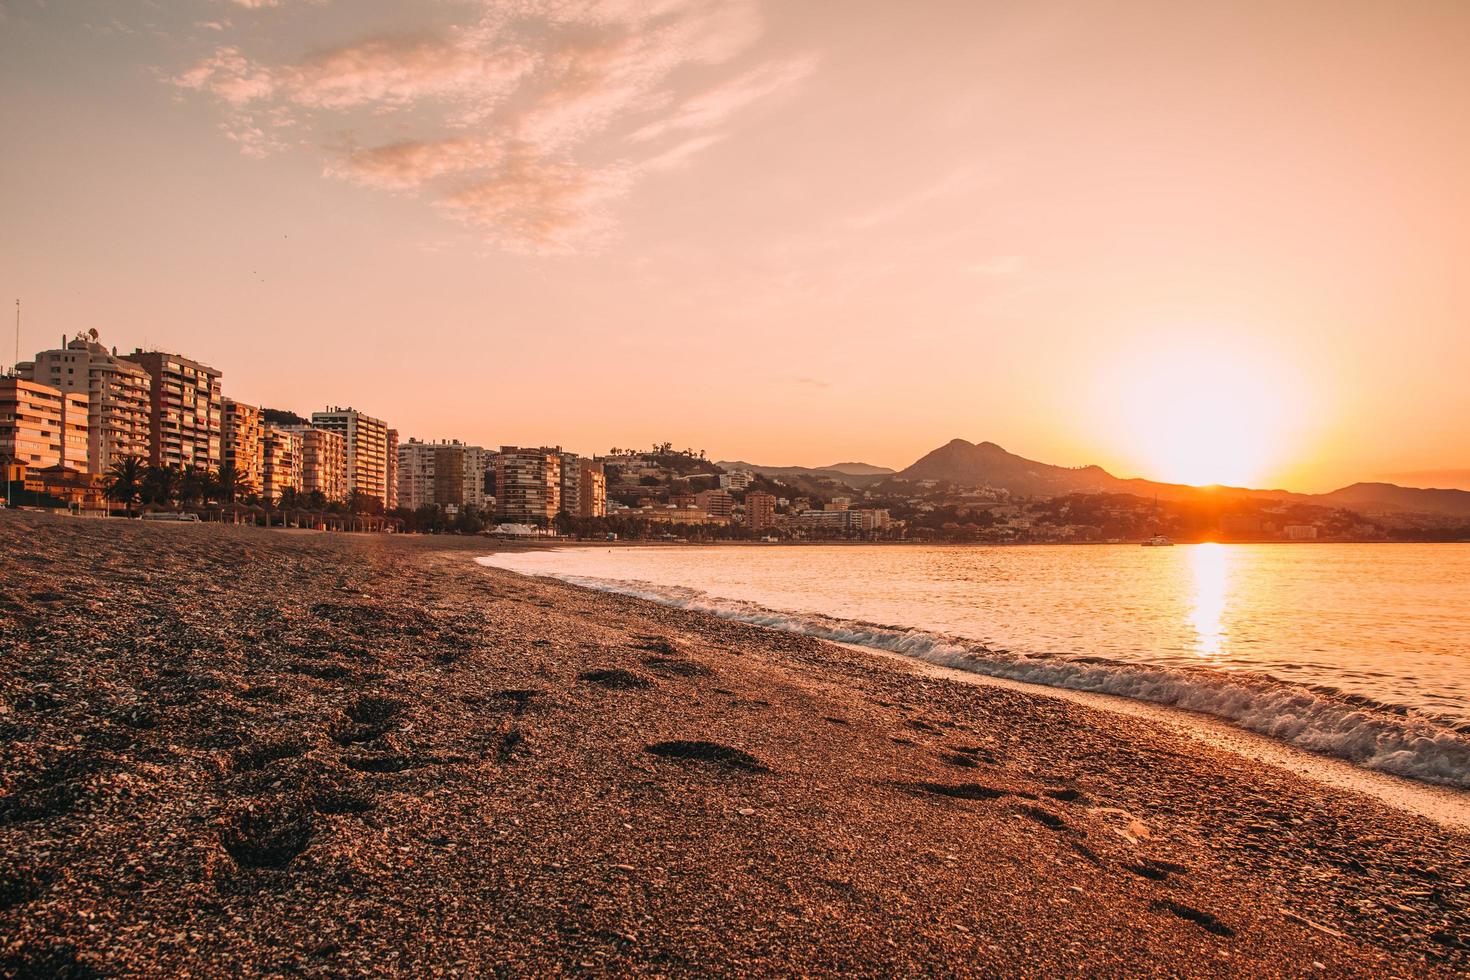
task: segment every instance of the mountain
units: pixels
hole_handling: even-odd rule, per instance
[[[885,476],[894,474],[896,471],[890,468],[858,462],[845,462],[818,468],[819,471],[835,471],[851,476]]]
[[[309,420],[292,411],[269,408],[262,408],[262,417],[265,422],[272,425],[306,425],[310,424]]]
[[[895,471],[891,469],[858,462],[839,463],[828,467],[773,466],[754,464],[743,461],[722,461],[715,464],[725,470],[747,470],[765,476],[789,481],[798,479],[829,480],[855,488],[864,487],[893,475]]]
[[[1363,512],[1415,513],[1470,519],[1470,491],[1408,488],[1386,483],[1360,483],[1326,494],[1302,494],[1281,490],[1218,486],[1200,487],[1159,482],[1138,478],[1121,479],[1094,465],[1072,468],[1039,462],[1016,455],[989,441],[976,444],[958,438],[929,453],[895,476],[906,481],[935,480],[963,486],[990,486],[1023,495],[1106,492],[1182,501],[1213,499],[1264,499],[1345,508]]]
[[[962,439],[956,439],[929,453],[896,475],[901,479],[912,481],[928,480],[945,481],[967,486],[988,486],[1028,495],[1052,495],[1071,492],[1133,492],[1121,486],[1126,483],[1096,466],[1068,468],[1027,459],[1009,452],[991,441],[974,444]]]
[[[1394,484],[1373,482],[1361,482],[1326,494],[1318,495],[1316,499],[1321,502],[1362,512],[1408,512],[1470,518],[1470,492],[1454,489],[1423,489],[1402,487]]]

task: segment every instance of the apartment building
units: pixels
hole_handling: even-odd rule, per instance
[[[222,463],[222,416],[221,371],[177,354],[136,349],[132,354],[123,355],[122,359],[139,365],[150,375],[149,460],[152,464],[192,468],[217,469]]]
[[[606,477],[602,464],[594,461],[585,459],[580,462],[576,516],[586,518],[605,517],[607,512],[606,487]]]
[[[729,520],[733,515],[735,501],[733,496],[725,490],[705,490],[694,495],[694,505],[705,511],[711,518],[718,520]]]
[[[393,510],[400,506],[398,490],[398,451],[400,442],[398,430],[389,428],[387,432],[387,472],[386,476],[387,498],[386,509]]]
[[[88,463],[90,472],[100,474],[108,472],[117,461],[128,456],[148,458],[151,377],[143,368],[121,358],[101,345],[96,330],[62,343],[60,348],[38,353],[33,361],[18,364],[15,371],[19,377],[47,385],[64,393],[79,393],[87,396]]]
[[[506,522],[546,526],[552,523],[560,510],[561,472],[561,456],[556,450],[527,449],[503,445],[494,458],[497,519]]]
[[[300,425],[282,426],[284,431],[298,435],[300,442],[298,489],[305,494],[320,492],[329,503],[346,499],[348,489],[347,450],[346,439],[340,432]]]
[[[262,499],[274,502],[279,501],[286,490],[301,491],[302,475],[303,438],[300,433],[286,427],[264,425],[261,430],[259,442],[262,478],[258,485]]]
[[[557,454],[560,460],[561,481],[560,488],[560,510],[574,516],[580,504],[581,459],[578,454],[564,451],[557,447],[553,451]]]
[[[332,407],[312,414],[312,423],[314,427],[339,433],[344,437],[346,449],[347,490],[348,495],[355,491],[376,497],[387,507],[390,497],[388,490],[388,427],[384,421],[351,408]]]
[[[411,439],[398,447],[396,469],[398,478],[397,497],[400,506],[413,509],[429,505],[457,508],[467,506],[484,507],[486,503],[485,484],[486,469],[493,466],[494,454],[479,446],[468,445],[458,441],[428,442]]]
[[[746,490],[754,480],[754,474],[747,470],[733,470],[719,475],[719,487],[725,490],[742,491]]]
[[[829,509],[817,510],[809,509],[792,517],[792,527],[818,536],[833,535],[844,535],[861,529],[861,520],[859,512],[846,509]]]
[[[264,428],[261,409],[226,397],[222,399],[222,458],[224,464],[232,466],[242,479],[257,490],[263,492],[264,482],[262,443]]]
[[[63,392],[56,388],[23,378],[0,378],[0,457],[14,460],[33,470],[61,466],[85,473],[89,472],[87,422],[90,403],[86,395],[79,392]]]
[[[770,528],[774,523],[775,506],[777,498],[772,494],[762,491],[750,491],[745,496],[745,523],[748,528],[755,531],[760,531]]]

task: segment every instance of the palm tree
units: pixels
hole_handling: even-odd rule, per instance
[[[383,513],[384,507],[382,499],[373,494],[354,488],[349,494],[348,502],[348,510],[355,514],[378,515]]]
[[[214,476],[215,490],[219,501],[223,503],[234,503],[239,499],[247,496],[255,490],[254,484],[246,473],[238,469],[231,463],[225,463],[219,467]]]
[[[197,467],[191,467],[182,471],[177,490],[177,494],[181,503],[201,503],[209,496],[211,480],[208,471]]]
[[[106,496],[110,500],[124,504],[130,517],[133,511],[133,504],[138,500],[143,489],[147,469],[140,456],[130,455],[121,458],[114,462],[108,471],[105,488]]]
[[[183,473],[175,466],[149,466],[144,476],[141,495],[145,503],[163,506],[171,506],[180,493]]]
[[[301,493],[295,487],[286,487],[281,493],[275,504],[282,510],[294,510],[300,508],[303,502]]]

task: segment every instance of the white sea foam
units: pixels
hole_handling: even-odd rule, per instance
[[[555,573],[551,577],[591,589],[631,596],[753,625],[897,653],[939,665],[1027,683],[1126,697],[1219,717],[1248,730],[1311,751],[1344,758],[1362,766],[1428,782],[1470,789],[1470,737],[1416,712],[1365,703],[1364,699],[1313,690],[1250,672],[1163,667],[1091,658],[1017,654],[990,650],[975,642],[907,627],[881,625],[774,610],[747,602],[719,598],[695,589]]]

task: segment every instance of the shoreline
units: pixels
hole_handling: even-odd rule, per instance
[[[1341,758],[1308,751],[1234,725],[1218,717],[1187,709],[1137,700],[1118,695],[1046,686],[966,671],[876,648],[853,646],[866,653],[918,665],[923,673],[977,686],[992,686],[1060,699],[1125,716],[1141,718],[1169,727],[1180,735],[1331,788],[1374,798],[1378,802],[1458,831],[1470,832],[1470,791],[1361,767]]]
[[[613,973],[1100,974],[1457,976],[1470,964],[1470,834],[1172,731],[1168,725],[1045,693],[961,679],[866,651],[475,565],[482,540],[270,534],[262,529],[117,527],[0,514],[0,636],[15,666],[0,677],[0,956],[0,971],[346,975]]]
[[[1311,684],[1283,679],[1264,671],[1207,671],[1100,657],[1012,656],[978,641],[905,623],[887,624],[773,607],[655,582],[627,581],[590,574],[565,574],[514,561],[496,564],[497,555],[515,553],[509,549],[478,557],[479,564],[605,593],[631,596],[674,608],[918,662],[956,670],[963,676],[1007,681],[1038,693],[1098,696],[1097,705],[1151,717],[1181,716],[1206,727],[1214,738],[1230,733],[1262,740],[1250,749],[1255,756],[1283,757],[1294,764],[1344,764],[1346,769],[1329,766],[1323,777],[1342,787],[1352,784],[1352,772],[1401,779],[1410,784],[1470,794],[1470,732],[1464,720],[1337,689],[1330,679]],[[1411,804],[1442,812],[1448,803],[1426,796]],[[1393,794],[1386,783],[1370,782],[1364,785],[1377,795]],[[1464,823],[1466,815],[1449,812],[1444,818]]]
[[[1371,797],[1384,804],[1459,831],[1470,831],[1470,790],[1416,779],[1355,764],[1347,759],[1305,749],[1241,727],[1221,717],[1183,707],[1152,702],[1109,693],[1071,689],[970,671],[876,646],[816,637],[817,641],[904,665],[925,676],[944,678],[957,683],[1016,691],[1039,697],[1050,697],[1127,717],[1140,718],[1167,726],[1181,735],[1332,788]],[[602,590],[550,576],[510,573],[599,594],[609,594]],[[716,614],[702,610],[687,610],[694,615],[719,620]],[[783,632],[779,628],[750,624],[755,628]]]

